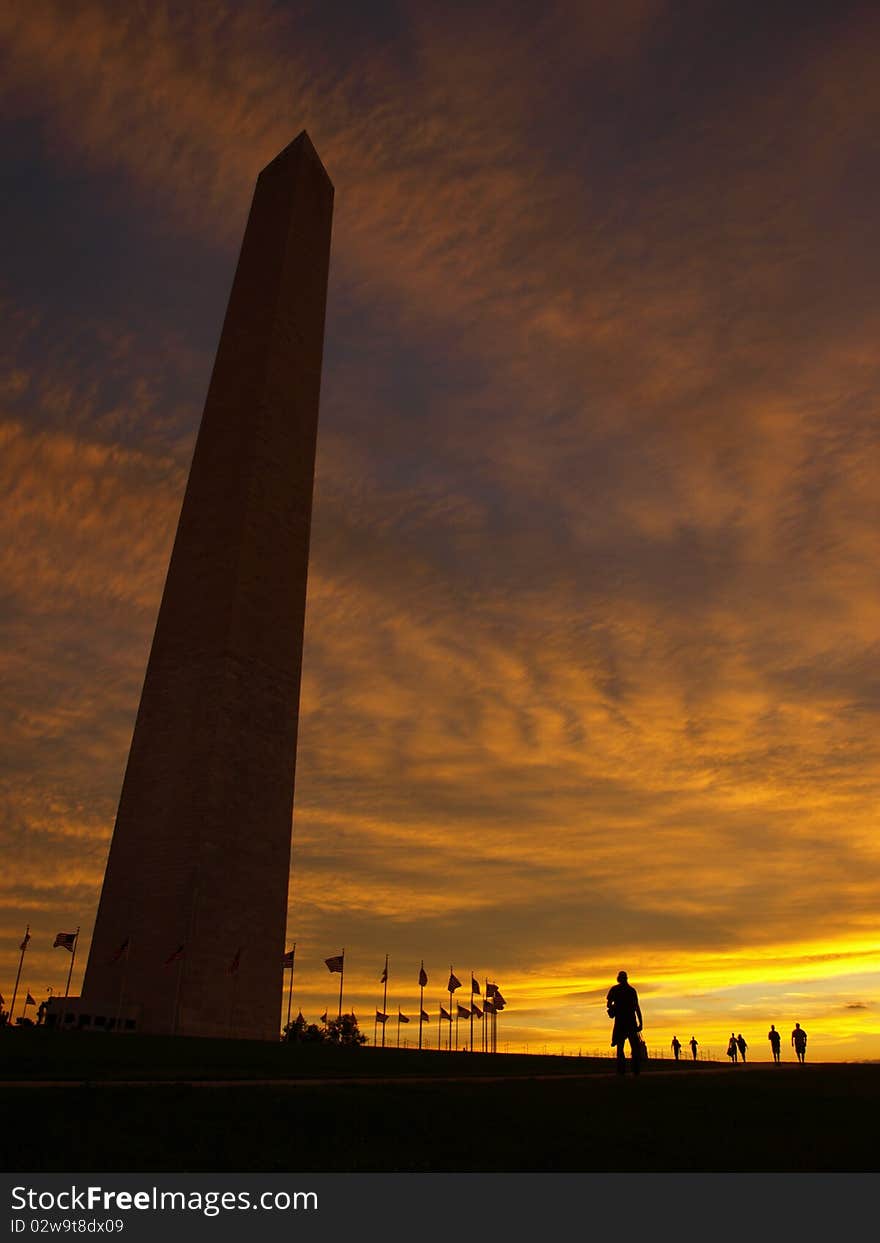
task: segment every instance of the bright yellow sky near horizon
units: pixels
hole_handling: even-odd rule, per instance
[[[79,988],[158,602],[228,291],[256,172],[306,127],[336,187],[305,646],[288,938],[298,946],[294,1009],[315,1020],[337,997],[323,959],[347,947],[346,997],[371,1035],[385,953],[390,955],[389,1011],[417,1015],[419,961],[425,960],[433,1039],[448,972],[498,981],[509,1004],[499,1020],[499,1048],[610,1052],[604,997],[622,967],[640,992],[649,1047],[667,1052],[674,1034],[720,1056],[731,1030],[744,1033],[756,1061],[769,1059],[768,1027],[807,1029],[809,1060],[880,1059],[880,841],[877,834],[880,594],[878,441],[880,257],[874,236],[880,96],[875,60],[878,15],[831,10],[792,30],[781,13],[745,19],[721,3],[687,18],[670,2],[452,8],[443,21],[420,4],[321,7],[266,3],[128,6],[13,2],[0,16],[10,253],[0,277],[6,331],[0,341],[0,846],[0,992],[9,1006],[26,924],[32,933],[19,984],[38,1000],[64,988],[69,960],[54,934],[83,926],[71,988]]]

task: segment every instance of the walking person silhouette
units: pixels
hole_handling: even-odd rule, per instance
[[[727,1051],[728,1056],[731,1060],[732,1064],[736,1064],[738,1057],[738,1047],[735,1034],[732,1031],[730,1037],[728,1044]]]
[[[681,1048],[681,1044],[676,1035],[674,1036],[671,1045],[675,1060],[678,1061]]]
[[[618,1074],[624,1074],[626,1067],[625,1043],[629,1040],[633,1075],[640,1072],[640,1045],[638,1033],[642,1030],[643,1022],[637,992],[628,982],[627,971],[620,971],[617,976],[617,982],[607,993],[607,1013],[614,1021],[611,1042],[612,1047],[616,1047],[616,1069]]]
[[[775,1029],[775,1025],[771,1024],[770,1030],[768,1033],[768,1039],[771,1045],[772,1056],[775,1063],[780,1063],[780,1052],[781,1040],[780,1033]]]
[[[803,1064],[805,1060],[805,1054],[807,1039],[807,1034],[797,1021],[794,1030],[792,1031],[791,1042],[795,1050],[798,1062]]]
[[[736,1043],[739,1050],[742,1062],[746,1063],[746,1055],[747,1043],[741,1033],[736,1035]]]
[[[689,1042],[692,1054],[692,1060],[697,1060],[697,1053],[698,1043],[694,1035]]]

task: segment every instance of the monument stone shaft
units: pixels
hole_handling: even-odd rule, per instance
[[[258,177],[194,452],[139,706],[84,981],[81,1008],[94,1012],[140,1006],[139,1029],[146,1032],[279,1039],[306,586],[334,189],[306,132],[302,132]]]

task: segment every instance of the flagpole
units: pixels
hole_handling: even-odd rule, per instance
[[[491,1013],[488,1020],[486,1016],[485,1003],[488,996],[488,980],[486,976],[484,979],[484,1018],[482,1038],[482,1046],[483,1052],[487,1052],[487,1044],[488,1046],[487,1035],[488,1027],[491,1020]]]
[[[451,987],[449,990],[450,1008],[449,1012],[450,1016],[449,1031],[449,1035],[447,1045],[447,1051],[452,1051],[452,1018],[453,996],[454,991]],[[450,966],[450,979],[449,983],[451,984],[454,973],[452,963]]]
[[[179,1002],[181,989],[183,964],[185,956],[185,950],[178,960],[178,967],[175,993],[174,1012],[172,1034],[176,1036],[178,1028]]]
[[[374,1047],[378,1047],[378,1013],[374,1018]]]
[[[65,998],[67,998],[69,994],[69,990],[75,958],[78,941],[78,937],[80,932],[80,926],[77,927],[71,954],[71,960],[67,980],[65,991]]]
[[[420,1007],[419,1030],[419,1050],[422,1050],[422,1037],[423,1015],[423,1005],[424,985],[420,985]],[[423,959],[421,963],[420,981],[422,977],[421,972],[424,968]]]
[[[340,973],[340,986],[339,999],[338,1018],[341,1019],[342,1015],[343,982],[344,980],[344,955],[345,951],[343,946],[341,958],[342,958],[342,967]]]
[[[440,1012],[438,1018],[438,1051],[441,1051],[442,1045],[442,1004],[440,1007]]]
[[[117,1014],[114,1032],[118,1033],[121,1025],[121,1015],[128,965],[131,939],[129,934],[126,942],[124,963],[122,971],[120,987],[117,1008]]]
[[[294,941],[291,953],[290,978],[288,998],[287,1024],[288,1030],[291,1022],[292,995],[293,989],[293,979],[295,956],[296,943]]]
[[[397,1041],[396,1046],[398,1050],[400,1046],[400,1010],[398,1011],[397,1030]]]
[[[475,978],[471,969],[470,1004],[470,1038],[469,1051],[473,1052],[473,1034],[474,1012],[474,1004],[473,999],[474,993],[473,986]]]
[[[20,946],[21,953],[9,1014],[9,1023],[10,1029],[13,1025],[14,1015],[14,1010],[20,978],[24,956],[30,938],[29,923],[26,927],[26,934]]]
[[[387,1016],[387,991],[389,955],[386,953],[385,967],[384,972],[383,1002],[382,1013]],[[385,1048],[385,1032],[386,1024],[384,1021],[382,1025],[383,1034],[382,1047]],[[399,1022],[398,1024],[398,1038],[399,1036]]]
[[[175,994],[172,1034],[178,1035],[180,1005],[179,1007],[183,974],[187,959],[187,953],[191,951],[193,940],[193,932],[195,925],[196,910],[199,898],[199,879],[197,870],[194,868],[191,874],[190,883],[190,906],[187,924],[186,938],[182,947],[184,952],[178,961],[178,971]]]

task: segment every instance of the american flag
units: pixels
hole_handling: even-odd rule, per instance
[[[122,943],[117,950],[111,957],[109,961],[112,964],[118,962],[127,951],[130,943],[130,939],[128,936]]]
[[[325,963],[331,973],[343,973],[344,954],[325,959]]]
[[[77,934],[73,933],[58,932],[53,943],[53,948],[60,947],[65,948],[72,953],[76,942]]]

